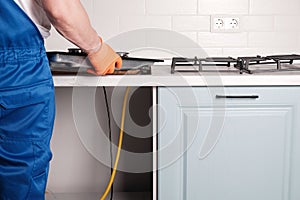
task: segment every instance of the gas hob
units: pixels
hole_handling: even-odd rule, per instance
[[[238,58],[228,57],[210,57],[202,58],[196,57],[192,58],[176,57],[172,57],[171,70],[171,75],[178,72],[182,73],[193,72],[212,72],[244,74],[264,73],[287,72],[291,72],[298,71],[300,74],[300,55],[296,54],[286,54],[284,55],[254,56],[236,57]],[[71,75],[86,74],[86,68],[90,68],[92,67],[85,53],[78,49],[69,49],[69,52],[47,52],[48,57],[52,74],[55,75]],[[160,59],[138,58],[128,56],[128,53],[121,52],[118,54],[122,57],[123,65],[121,69],[116,69],[113,75],[148,75],[152,73],[152,66],[156,63],[165,61]]]

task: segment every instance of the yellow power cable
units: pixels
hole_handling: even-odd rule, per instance
[[[130,88],[131,87],[127,87],[124,97],[123,102],[122,112],[121,123],[119,138],[117,154],[116,155],[116,159],[114,164],[113,171],[108,184],[104,193],[101,197],[100,200],[105,200],[109,192],[114,181],[115,176],[116,174],[116,170],[118,165],[120,154],[121,149],[122,145],[123,137],[124,124],[125,118],[126,108],[128,96]]]

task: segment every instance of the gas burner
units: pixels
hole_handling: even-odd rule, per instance
[[[198,57],[192,58],[175,57],[172,59],[171,72],[174,75],[175,71],[180,72],[211,72],[215,71],[224,72],[229,72],[228,68],[230,67],[232,62],[236,62],[236,59],[235,59],[231,57],[217,57],[197,58]],[[216,67],[224,66],[228,69],[218,69],[220,70],[213,69],[214,65]],[[181,67],[182,67],[183,65],[184,69],[177,69]],[[188,66],[193,67],[191,68],[187,68]]]
[[[269,58],[265,57],[258,56],[254,57],[238,57],[237,59],[237,63],[233,66],[238,69],[239,69],[240,73],[246,72],[251,74],[253,72],[249,69],[250,65],[257,65],[268,64],[272,64],[276,63],[274,61],[268,62]]]
[[[262,57],[263,56],[242,57],[238,57],[237,59],[230,57],[222,57],[192,58],[174,57],[172,60],[171,71],[172,75],[175,71],[180,72],[231,72],[248,73],[250,74],[258,72],[265,72],[288,71],[300,71],[300,65],[296,66],[294,63],[295,60],[300,60],[300,55],[294,54],[288,55],[274,55]]]

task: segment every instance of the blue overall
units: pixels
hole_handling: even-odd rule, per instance
[[[37,200],[44,199],[48,172],[49,162],[52,156],[49,143],[52,133],[55,111],[54,86],[47,58],[45,51],[43,38],[37,28],[24,12],[18,6],[13,0],[1,0],[0,3],[0,200]]]

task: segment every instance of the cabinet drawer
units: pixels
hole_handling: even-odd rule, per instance
[[[161,88],[160,92],[164,93],[165,98],[172,98],[176,99],[178,105],[185,107],[186,106],[219,106],[245,104],[275,104],[283,102],[294,102],[298,101],[298,97],[299,87],[169,87],[165,88]]]

